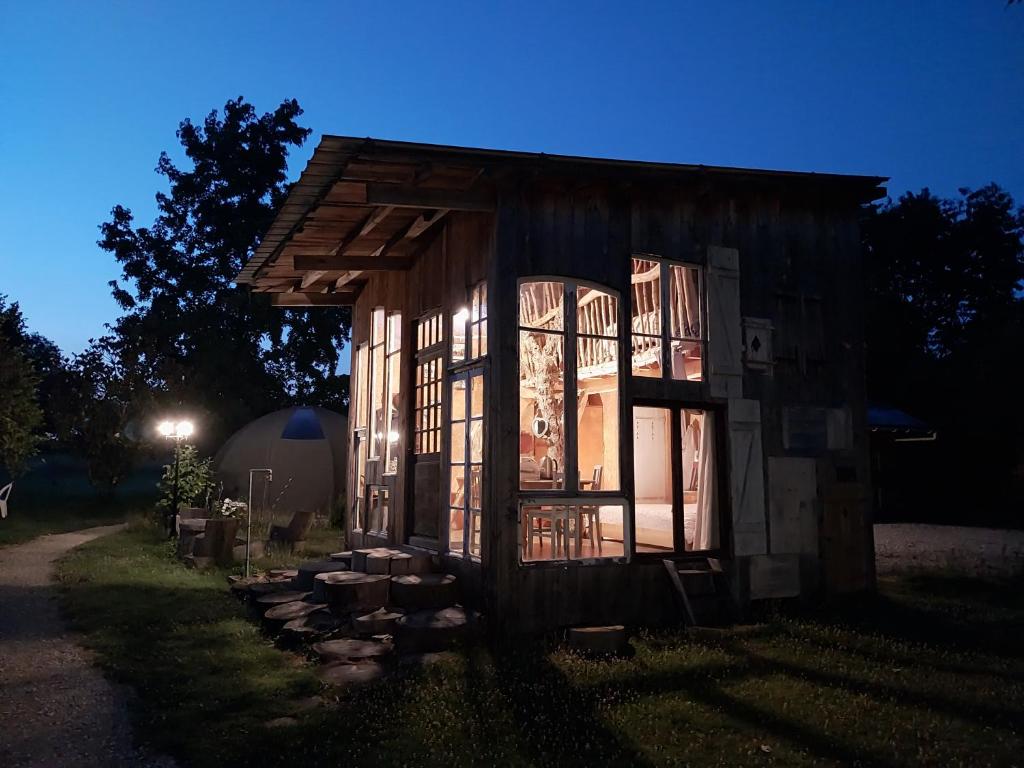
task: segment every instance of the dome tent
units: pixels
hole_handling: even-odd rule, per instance
[[[249,469],[268,468],[273,471],[273,481],[266,494],[268,505],[278,514],[312,509],[317,515],[327,515],[338,495],[343,494],[345,481],[346,417],[324,408],[291,407],[262,416],[241,428],[225,442],[214,458],[213,465],[216,481],[223,483],[223,497],[244,498],[248,495]],[[259,500],[263,481],[257,478],[253,494]]]

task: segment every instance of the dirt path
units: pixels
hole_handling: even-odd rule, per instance
[[[63,768],[82,766],[174,766],[171,760],[146,756],[134,748],[127,716],[128,694],[106,680],[90,662],[88,653],[76,644],[59,616],[53,579],[53,562],[75,546],[121,529],[116,525],[42,537],[21,545],[0,549],[0,767],[11,768],[26,766],[59,766]]]

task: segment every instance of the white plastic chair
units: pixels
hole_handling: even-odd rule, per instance
[[[13,486],[13,483],[8,483],[7,485],[0,489],[0,519],[6,519],[8,512],[7,502]]]

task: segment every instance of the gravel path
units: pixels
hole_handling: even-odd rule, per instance
[[[0,767],[40,766],[70,768],[81,766],[157,766],[173,768],[174,762],[166,758],[153,758],[135,749],[127,716],[129,692],[106,681],[90,662],[89,653],[76,644],[59,615],[53,578],[53,562],[74,547],[122,528],[116,525],[41,537],[25,544],[0,549]]]
[[[920,524],[876,524],[874,528],[877,570],[881,574],[910,570],[936,570],[991,578],[1024,577],[1024,531]]]

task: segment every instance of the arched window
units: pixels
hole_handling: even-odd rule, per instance
[[[569,280],[536,278],[519,283],[519,367],[520,389],[519,441],[519,485],[522,497],[523,560],[552,560],[624,556],[627,551],[625,503],[613,495],[621,489],[619,457],[622,335],[619,330],[619,296],[613,291]]]

